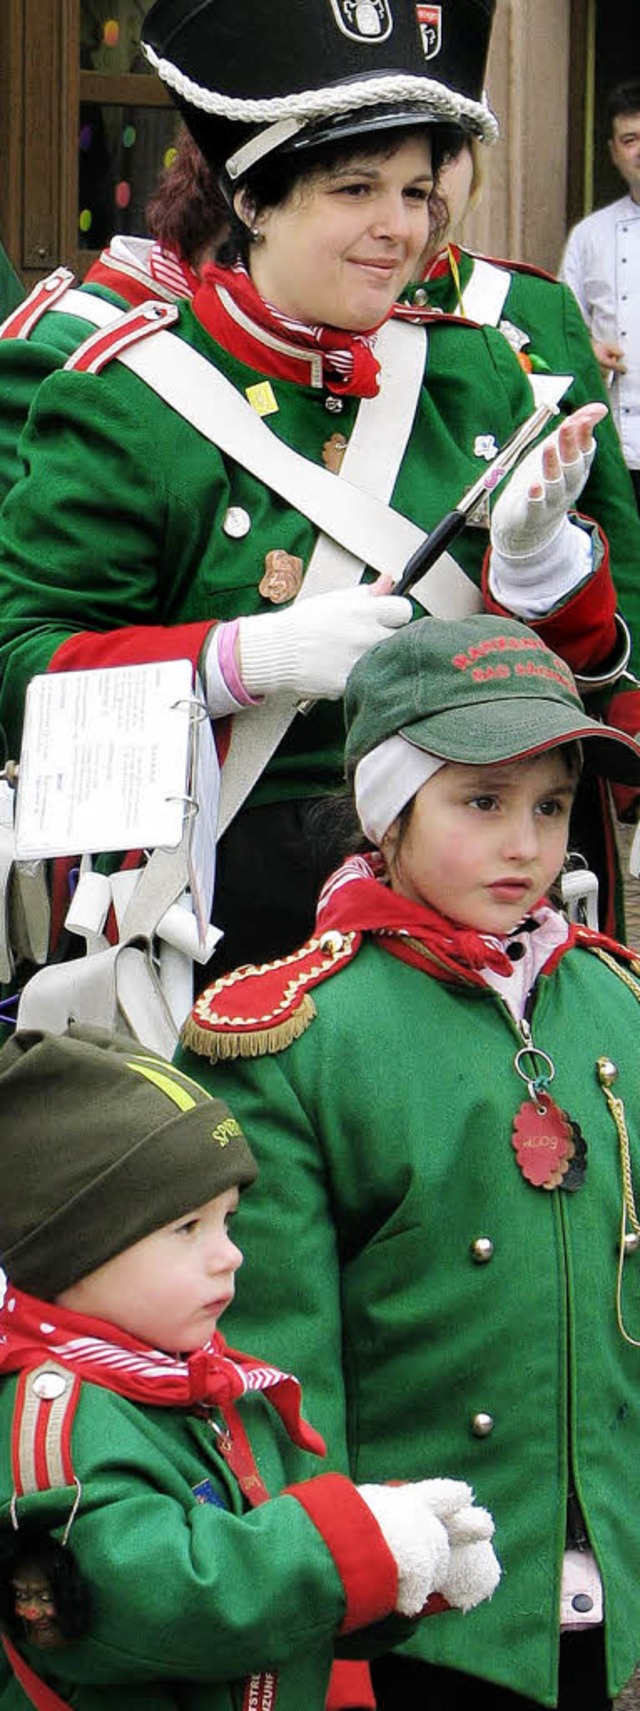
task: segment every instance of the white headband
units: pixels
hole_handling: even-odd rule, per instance
[[[357,813],[364,832],[373,844],[379,847],[385,834],[404,806],[416,793],[446,762],[417,747],[402,736],[397,734],[387,739],[363,757],[356,767],[354,777],[354,788]]]

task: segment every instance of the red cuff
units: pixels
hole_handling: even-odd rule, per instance
[[[102,633],[83,632],[70,636],[56,651],[50,660],[48,671],[59,672],[143,664],[187,658],[197,667],[202,649],[212,626],[211,619],[176,626],[144,625],[127,627]]]
[[[533,630],[542,637],[546,644],[569,664],[575,675],[588,674],[601,667],[615,652],[618,640],[615,618],[617,599],[609,567],[609,551],[606,539],[599,531],[600,541],[604,550],[600,566],[564,603],[542,618],[522,620]],[[499,616],[513,616],[506,607],[494,600],[489,588],[490,548],[483,564],[483,595],[486,611]]]
[[[325,1474],[286,1489],[286,1494],[295,1497],[307,1513],[328,1547],[342,1581],[348,1607],[339,1632],[346,1634],[384,1618],[395,1611],[398,1593],[398,1572],[396,1562],[373,1515],[351,1481],[339,1474]]]
[[[371,1681],[369,1666],[364,1661],[347,1659],[337,1659],[333,1665],[328,1692],[325,1704],[325,1711],[375,1711],[376,1702]]]
[[[640,686],[636,689],[630,688],[620,690],[613,698],[606,708],[606,722],[630,736],[638,739],[640,732]],[[617,815],[622,822],[634,823],[637,817],[640,798],[638,787],[611,783],[610,787]]]

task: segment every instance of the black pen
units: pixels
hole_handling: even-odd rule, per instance
[[[465,527],[470,517],[484,499],[514,467],[521,455],[539,435],[543,428],[558,412],[555,405],[541,404],[510,438],[487,466],[483,474],[464,494],[456,507],[437,524],[409,560],[401,576],[390,592],[396,595],[405,594],[436,561],[442,553]]]

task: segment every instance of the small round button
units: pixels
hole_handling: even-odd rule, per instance
[[[593,1600],[587,1593],[578,1593],[571,1599],[572,1608],[578,1612],[585,1613],[593,1609]]]
[[[249,514],[243,507],[234,506],[227,509],[223,520],[222,527],[225,534],[232,538],[239,539],[247,535],[251,528],[251,520]]]
[[[415,305],[420,307],[425,306],[428,302],[428,292],[422,287],[418,287],[415,292],[413,297],[413,301]]]
[[[471,1424],[471,1429],[474,1436],[481,1438],[489,1436],[493,1431],[495,1422],[493,1418],[489,1413],[479,1412],[472,1417]]]
[[[470,1245],[471,1256],[476,1264],[486,1264],[492,1259],[494,1252],[494,1245],[491,1239],[485,1236],[481,1236],[474,1239]]]
[[[67,1380],[62,1374],[53,1371],[40,1373],[33,1382],[33,1389],[36,1395],[42,1400],[55,1400],[64,1394],[67,1388]]]
[[[633,1253],[637,1251],[640,1246],[640,1235],[634,1231],[630,1231],[625,1234],[623,1242],[623,1248],[625,1253]]]

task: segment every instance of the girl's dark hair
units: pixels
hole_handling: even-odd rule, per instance
[[[175,158],[162,173],[146,207],[148,233],[161,244],[176,251],[180,259],[195,266],[204,250],[208,248],[212,252],[228,225],[229,209],[213,168],[207,161],[187,129],[183,124],[178,134]]]
[[[387,160],[406,141],[426,133],[431,141],[433,170],[436,177],[444,161],[454,157],[459,153],[465,135],[456,125],[417,126],[411,123],[388,130],[380,130],[378,141],[373,134],[347,139],[292,153],[277,151],[259,161],[242,182],[255,219],[264,209],[280,207],[287,200],[297,185],[319,173],[335,170],[354,158],[366,156]],[[231,208],[228,212],[228,232],[215,254],[219,265],[231,267],[239,260],[247,264],[251,243],[250,231]],[[429,199],[432,232],[443,234],[449,218],[446,205],[434,189]]]

